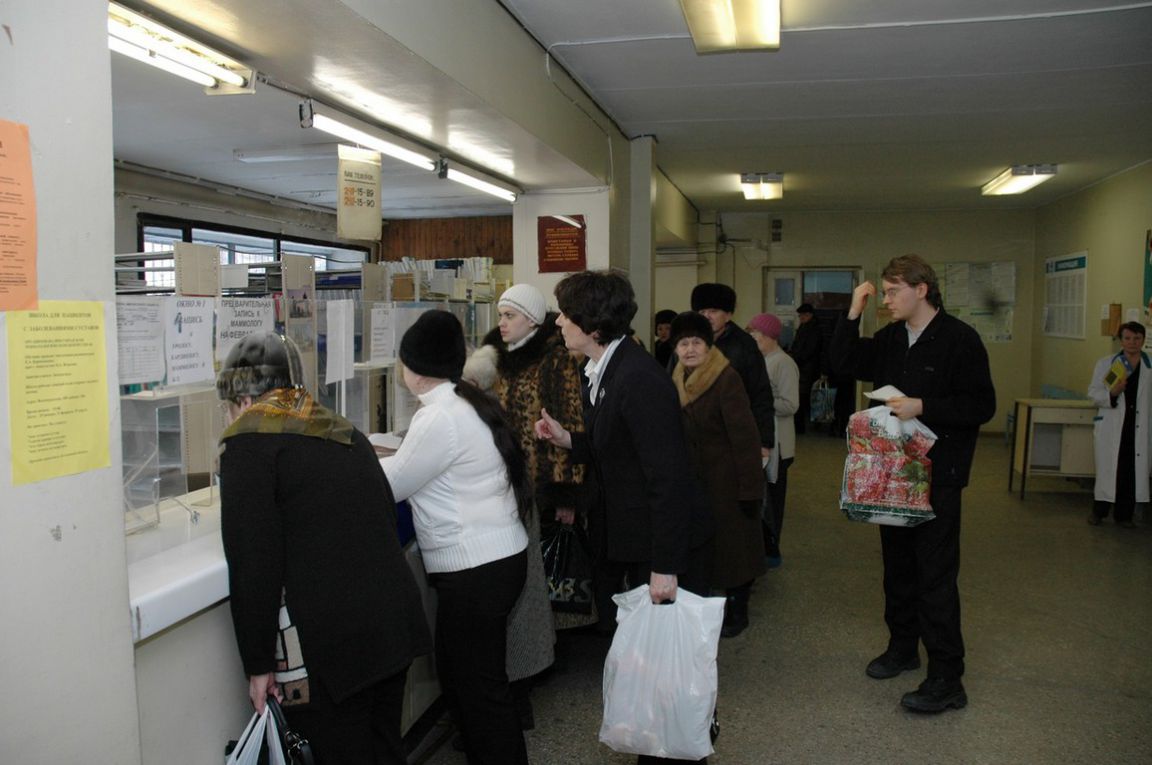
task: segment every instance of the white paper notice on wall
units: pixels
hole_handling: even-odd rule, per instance
[[[161,317],[162,298],[143,296],[117,296],[116,303],[118,361],[118,380],[121,385],[151,383],[163,380],[165,372],[164,324]]]
[[[327,357],[325,377],[325,385],[352,378],[354,373],[354,304],[351,299],[326,301],[326,324],[327,328],[326,343]]]
[[[236,343],[248,334],[259,332],[273,332],[275,327],[275,314],[273,298],[222,298],[219,302],[216,320],[216,360],[223,362],[229,352]]]
[[[395,357],[396,337],[391,307],[386,306],[374,306],[370,313],[371,327],[370,350],[369,358],[371,362],[379,363]]]
[[[1130,308],[1126,310],[1125,317],[1125,322],[1141,322],[1140,309],[1138,308]]]
[[[165,355],[167,370],[167,384],[171,386],[201,383],[215,380],[212,349],[214,300],[210,298],[171,297],[164,300]]]

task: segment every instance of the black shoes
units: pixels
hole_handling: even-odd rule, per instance
[[[959,679],[950,679],[939,677],[928,677],[915,691],[904,694],[901,701],[901,706],[905,709],[913,712],[925,714],[933,714],[940,713],[949,709],[960,709],[966,706],[968,700],[964,689]]]
[[[1102,518],[1094,513],[1090,513],[1087,519],[1087,524],[1094,526],[1100,526],[1102,523]]]
[[[895,677],[903,672],[917,669],[921,666],[919,657],[916,652],[910,656],[902,656],[891,651],[887,651],[871,661],[866,668],[866,674],[873,679],[887,679]]]

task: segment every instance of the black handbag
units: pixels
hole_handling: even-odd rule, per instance
[[[314,759],[309,742],[298,733],[289,729],[284,713],[278,701],[272,696],[268,696],[267,703],[275,720],[286,762],[290,765],[314,765]]]
[[[541,542],[541,548],[552,609],[556,612],[589,615],[593,609],[592,557],[586,533],[577,523],[569,525],[557,523],[545,530]]]

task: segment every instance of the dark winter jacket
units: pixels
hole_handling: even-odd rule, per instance
[[[619,344],[601,375],[596,406],[589,405],[587,386],[583,386],[585,432],[572,433],[572,459],[590,466],[587,478],[589,499],[589,532],[596,551],[611,561],[649,563],[653,572],[675,575],[687,571],[691,550],[710,541],[714,523],[694,479],[684,438],[677,393],[669,374],[637,344],[627,339]]]
[[[283,587],[288,611],[298,630],[301,652],[312,683],[320,682],[337,702],[406,668],[416,657],[431,651],[431,638],[419,592],[398,540],[394,497],[373,448],[360,431],[353,431],[350,444],[297,434],[247,432],[225,438],[220,459],[223,546],[228,563],[232,617],[244,670],[249,676],[274,671],[279,609]]]
[[[711,585],[717,588],[729,588],[744,584],[767,571],[760,513],[764,485],[758,432],[748,399],[739,376],[720,352],[714,348],[702,365],[690,372],[680,363],[672,373],[681,402],[685,436],[697,475],[706,490],[716,527]]]
[[[796,330],[789,352],[798,366],[802,390],[807,390],[821,376],[824,337],[817,319],[815,317],[804,323],[800,323]]]
[[[995,413],[996,400],[986,351],[977,331],[941,309],[925,328],[916,343],[910,347],[904,321],[894,322],[877,331],[873,338],[859,338],[859,320],[840,319],[833,337],[831,357],[835,371],[874,383],[875,388],[892,384],[908,397],[923,399],[923,412],[918,419],[935,432],[938,440],[927,455],[932,462],[932,485],[963,487],[967,485],[980,425],[990,420]]]

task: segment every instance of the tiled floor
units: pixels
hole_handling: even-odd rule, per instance
[[[1008,449],[1000,438],[981,438],[973,483],[965,492],[961,583],[968,670],[964,680],[971,702],[966,709],[928,718],[905,713],[897,706],[901,694],[919,684],[923,670],[885,681],[871,680],[862,673],[866,662],[885,647],[877,528],[848,522],[836,508],[844,451],[843,441],[811,433],[800,438],[796,463],[792,469],[783,541],[784,565],[758,581],[751,602],[752,626],[740,637],[721,641],[719,709],[722,731],[712,765],[792,763],[1072,764],[1152,763],[1152,528],[1091,527],[1085,522],[1091,495],[1053,479],[1031,480],[1025,502],[1007,491]],[[537,726],[525,736],[533,765],[631,764],[635,757],[617,754],[599,744],[601,668],[608,641],[583,634],[562,640],[568,667],[552,673],[533,693]],[[433,765],[463,765],[465,758],[446,743],[419,760]]]

